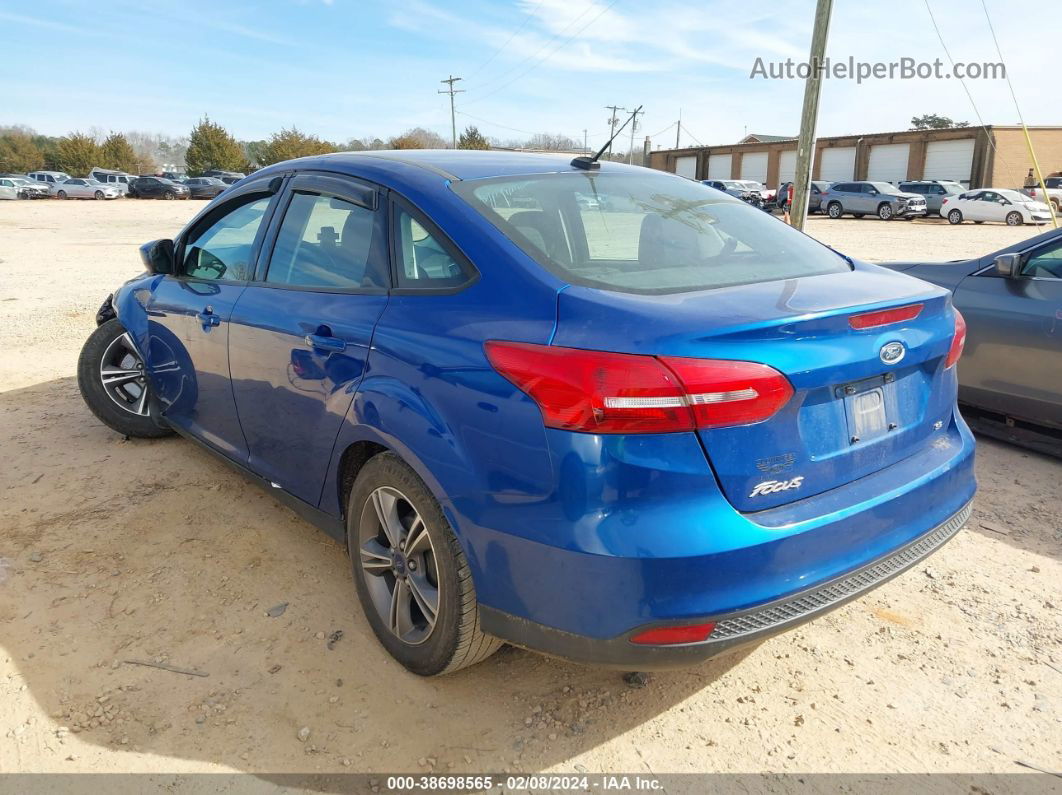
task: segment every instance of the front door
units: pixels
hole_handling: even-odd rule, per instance
[[[241,463],[246,457],[246,444],[238,422],[229,375],[228,349],[229,319],[233,307],[251,277],[273,197],[270,193],[247,192],[219,207],[205,217],[178,243],[176,273],[161,278],[147,299],[148,331],[147,364],[163,415],[175,427],[203,441]]]
[[[964,354],[958,365],[961,389],[972,393],[967,397],[971,402],[999,412],[1062,428],[1062,241],[1056,240],[1023,254],[1022,279],[996,277],[994,269],[963,279],[955,293],[955,303],[968,321],[968,337]]]
[[[240,421],[247,440],[249,468],[295,496],[315,506],[318,502],[337,433],[363,375],[375,325],[388,300],[388,247],[383,205],[375,188],[350,178],[305,174],[294,177],[271,228],[272,251],[255,280],[239,298],[231,316],[229,344],[232,382]]]

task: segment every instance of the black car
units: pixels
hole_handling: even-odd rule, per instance
[[[188,199],[190,195],[190,189],[184,185],[163,177],[149,176],[141,176],[130,182],[128,196],[134,198],[158,198],[170,200],[177,199]]]
[[[244,173],[239,172],[227,171],[216,169],[211,169],[204,172],[202,176],[207,177],[213,177],[222,180],[226,185],[230,185],[234,184],[246,176]]]
[[[191,199],[213,199],[226,189],[228,185],[220,179],[215,177],[193,177],[185,179],[183,183],[189,190]]]

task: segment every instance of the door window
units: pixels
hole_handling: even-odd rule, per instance
[[[1027,261],[1022,272],[1024,276],[1054,279],[1062,279],[1062,243],[1055,244],[1039,249]]]
[[[365,207],[332,196],[306,193],[295,193],[288,207],[275,244],[266,278],[267,282],[297,286],[347,289],[370,288],[385,288],[386,257],[381,254],[383,241],[377,213]]]
[[[242,281],[250,279],[253,268],[252,257],[256,237],[272,197],[267,196],[257,198],[251,197],[242,204],[230,210],[194,236],[187,245],[183,263],[183,275],[190,278],[211,280]]]
[[[396,249],[397,253],[397,287],[404,288],[442,289],[458,287],[470,281],[474,275],[473,269],[451,254],[449,247],[408,212],[395,206],[395,227],[397,231]]]

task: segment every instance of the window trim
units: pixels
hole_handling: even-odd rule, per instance
[[[187,244],[190,239],[194,239],[203,231],[218,220],[243,205],[268,196],[270,200],[252,245],[250,260],[250,278],[241,280],[210,279],[195,277],[179,272],[166,276],[182,282],[193,283],[244,285],[251,283],[258,268],[265,239],[276,213],[279,195],[286,175],[274,175],[248,184],[228,197],[225,202],[214,206],[209,206],[182,231],[175,242],[175,269],[183,272]]]
[[[388,214],[388,231],[391,287],[390,293],[394,295],[451,295],[461,292],[477,283],[481,277],[480,271],[443,230],[424,213],[406,199],[393,191],[389,191]],[[398,227],[398,209],[407,214],[427,231],[443,248],[450,257],[467,269],[469,277],[459,285],[444,287],[399,287],[398,269],[401,258],[399,247],[400,243],[400,231]]]
[[[252,277],[248,284],[272,289],[329,294],[352,295],[380,295],[389,293],[393,282],[391,270],[390,221],[386,216],[387,204],[379,195],[382,189],[375,184],[354,176],[346,175],[339,176],[327,173],[307,171],[295,173],[279,193],[280,198],[274,210]],[[375,213],[385,213],[381,222],[385,235],[384,274],[389,283],[383,287],[331,287],[320,285],[295,285],[267,281],[267,275],[280,231],[293,198],[296,193],[332,196],[368,209]],[[359,188],[374,195],[372,202],[376,207],[369,207],[366,194],[350,188]]]

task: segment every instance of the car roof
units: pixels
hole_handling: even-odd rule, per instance
[[[412,167],[455,181],[499,177],[572,172],[582,173],[580,169],[571,165],[572,153],[551,154],[486,150],[440,150],[385,150],[339,153],[303,158],[274,165],[256,172],[256,176],[269,171],[283,171],[285,166],[306,169],[318,169],[345,172],[357,176],[367,170],[400,179]],[[637,167],[610,162],[601,162],[601,171],[614,172],[631,170]]]

